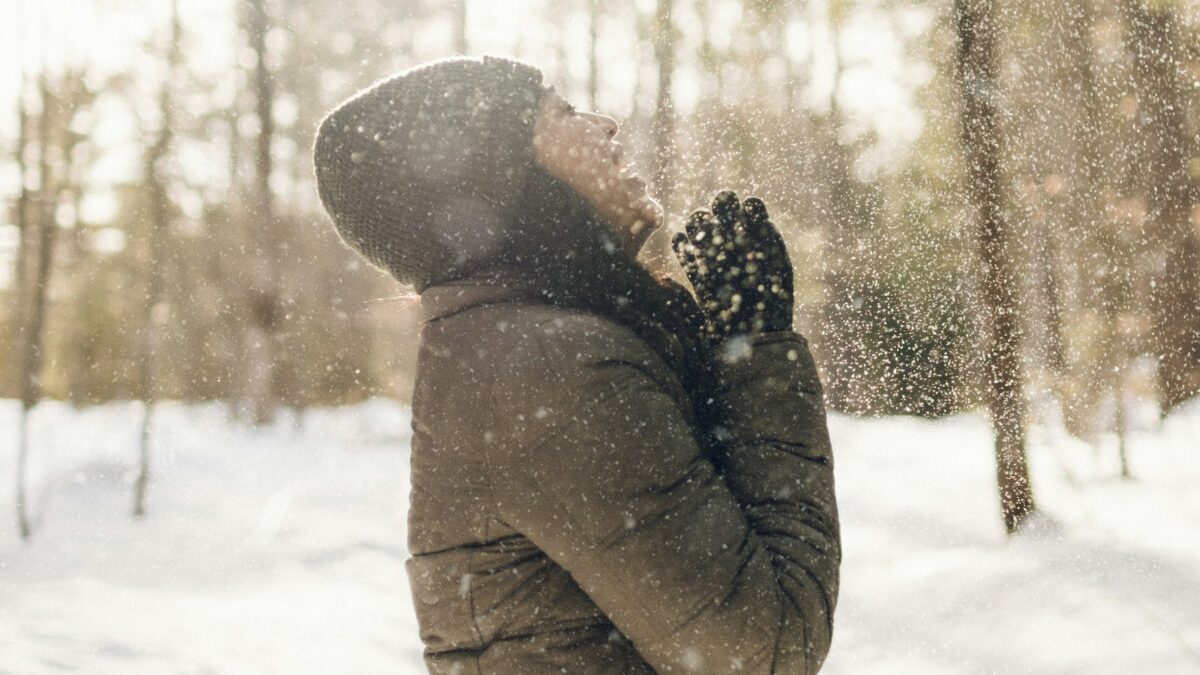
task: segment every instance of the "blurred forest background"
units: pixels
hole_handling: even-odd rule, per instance
[[[410,395],[419,325],[419,300],[341,246],[318,201],[311,168],[310,145],[321,115],[350,94],[399,69],[453,54],[503,53],[532,62],[574,103],[621,119],[623,138],[670,216],[642,253],[647,265],[673,269],[668,234],[721,187],[763,197],[788,241],[797,274],[797,327],[812,339],[833,409],[858,414],[939,416],[988,404],[996,420],[1012,414],[1009,447],[1020,447],[1023,412],[1062,415],[1072,432],[1089,439],[1120,438],[1126,402],[1154,400],[1164,415],[1200,390],[1200,142],[1200,9],[1184,0],[1058,0],[1051,2],[840,0],[523,0],[349,0],[5,0],[0,107],[0,399],[63,398],[81,406],[117,399],[231,400],[246,420],[267,421],[277,410]]]

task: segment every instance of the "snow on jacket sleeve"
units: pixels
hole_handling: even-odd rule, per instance
[[[630,331],[597,317],[577,315],[538,326],[500,363],[492,390],[497,428],[505,430],[494,471],[492,490],[502,518],[563,567],[657,672],[815,673],[829,650],[841,555],[830,448],[819,382],[805,339],[790,331],[756,336],[745,359],[722,365],[722,397],[729,413],[730,440],[710,462],[703,454],[680,407],[680,389],[656,355]]]

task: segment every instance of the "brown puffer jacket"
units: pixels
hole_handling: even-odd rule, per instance
[[[627,327],[597,315],[543,304],[515,285],[465,280],[426,289],[413,414],[408,573],[431,674],[814,673],[829,651],[841,553],[830,445],[818,377],[804,337],[789,331],[756,336],[749,356],[720,366],[722,393],[731,415],[730,439],[714,457],[704,455],[686,394],[668,365]]]

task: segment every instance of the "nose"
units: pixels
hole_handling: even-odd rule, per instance
[[[615,137],[619,130],[619,123],[614,119],[606,115],[592,113],[591,116],[596,124],[602,127],[609,140]]]
[[[616,136],[619,130],[619,123],[614,119],[608,116],[600,115],[605,125],[605,132],[610,139]]]

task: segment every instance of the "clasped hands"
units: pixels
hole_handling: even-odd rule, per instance
[[[705,334],[711,347],[721,347],[734,336],[750,336],[761,332],[791,330],[793,313],[793,270],[785,244],[777,228],[770,220],[764,202],[753,196],[740,203],[735,192],[726,190],[716,194],[710,211],[698,210],[691,214],[685,225],[685,232],[677,232],[672,239],[672,247],[695,291],[698,303],[705,316]]]

